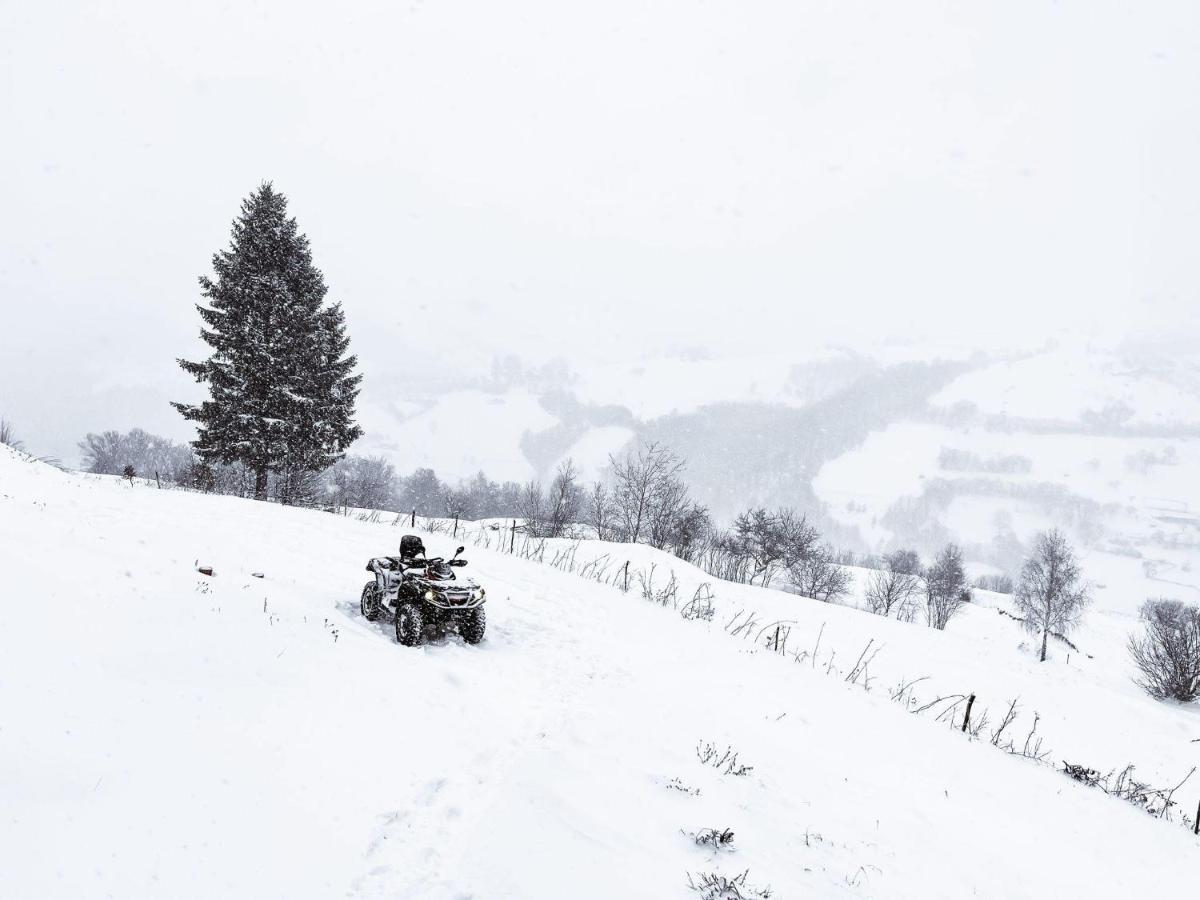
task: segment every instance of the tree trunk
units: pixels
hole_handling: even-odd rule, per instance
[[[1040,657],[1040,661],[1044,662],[1046,660],[1048,637],[1048,628],[1043,628],[1043,637]]]
[[[257,500],[265,500],[267,497],[268,474],[266,466],[260,466],[255,469],[255,489],[254,498]]]

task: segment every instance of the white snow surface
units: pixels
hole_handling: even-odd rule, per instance
[[[972,608],[944,634],[772,591],[715,583],[718,611],[713,623],[685,621],[675,611],[552,567],[469,544],[470,573],[488,587],[488,634],[476,648],[451,637],[414,650],[398,647],[387,623],[366,623],[356,609],[367,557],[393,551],[400,529],[316,512],[64,473],[0,448],[0,586],[6,626],[0,634],[0,897],[295,897],[566,898],[689,897],[687,873],[748,871],[748,885],[773,888],[773,897],[1121,897],[1180,894],[1195,880],[1200,843],[1187,832],[1032,762],[1000,752],[888,700],[887,689],[902,674],[973,692],[995,717],[1013,694],[1040,711],[1046,740],[1098,768],[1136,761],[1163,782],[1197,754],[1200,715],[1141,697],[1112,656],[1032,663],[1011,623],[988,608]],[[816,665],[800,664],[726,635],[722,625],[738,609],[792,622],[797,647],[823,637]],[[585,542],[576,553],[675,571],[685,594],[704,578],[698,571],[649,549]],[[832,673],[849,668],[867,637],[884,644],[869,693]],[[701,764],[695,751],[702,740],[733,747],[752,772],[737,778]],[[732,851],[702,851],[683,833],[709,827],[734,829]],[[428,535],[431,553],[452,550],[449,535]],[[668,788],[673,778],[699,794]]]

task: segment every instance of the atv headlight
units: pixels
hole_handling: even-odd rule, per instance
[[[433,590],[428,590],[424,596],[426,601],[432,602],[435,598],[435,594]]]

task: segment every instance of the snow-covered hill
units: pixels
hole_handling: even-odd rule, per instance
[[[843,350],[768,350],[753,356],[652,358],[583,372],[511,373],[449,392],[439,389],[427,402],[381,407],[368,399],[363,417],[369,433],[358,450],[388,453],[402,473],[427,464],[452,481],[483,470],[496,479],[547,479],[561,460],[572,456],[586,481],[601,475],[609,459],[638,438],[659,440],[685,457],[693,493],[722,522],[749,505],[791,505],[816,517],[835,544],[863,551],[913,545],[927,554],[949,539],[965,545],[973,562],[1012,572],[1031,534],[1051,524],[1067,529],[1078,544],[1108,555],[1099,565],[1106,570],[1153,569],[1150,591],[1200,598],[1200,584],[1185,568],[1200,552],[1200,362],[1191,348],[1110,347],[1066,342],[1012,355],[980,356],[933,347],[876,348],[869,355]],[[1139,586],[1132,607],[1146,598]]]
[[[1087,720],[1106,685],[1098,660],[1026,672],[1013,657],[1011,633],[987,630],[996,613],[979,609],[944,636],[765,591],[716,585],[719,615],[709,624],[549,565],[472,546],[472,571],[490,589],[488,638],[476,648],[451,639],[411,651],[395,645],[388,626],[367,624],[356,612],[365,559],[393,548],[398,529],[326,514],[63,473],[0,448],[0,588],[5,614],[0,646],[1,896],[593,898],[690,896],[688,874],[749,872],[741,893],[771,885],[773,897],[1138,897],[1151,880],[1169,895],[1192,883],[1200,847],[1189,833],[1039,765],[965,737],[888,699],[890,666],[990,695],[1004,687],[1025,693],[1041,676]],[[807,647],[814,622],[827,622],[815,665],[805,665],[726,634],[723,613],[734,606],[797,622],[792,640]],[[1097,761],[1124,730],[1175,721],[1171,741],[1185,742],[1197,716],[1112,691],[1114,721],[1086,733]],[[837,676],[867,634],[886,643],[870,692]],[[697,745],[733,747],[748,774],[727,774],[700,761]],[[1048,739],[1071,740],[1072,710],[1042,709]],[[683,832],[732,828],[732,849],[704,850]],[[1007,660],[1011,670],[986,674],[971,659]],[[430,536],[431,551],[451,549],[450,539]],[[696,575],[677,567],[685,589]]]

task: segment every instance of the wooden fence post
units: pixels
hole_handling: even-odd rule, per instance
[[[515,551],[515,533],[516,525],[515,520],[512,520],[510,539],[510,554],[513,554]]]
[[[452,537],[456,538],[457,534],[457,529],[459,521],[458,515],[456,515],[455,518]]]
[[[624,565],[624,591],[628,593],[629,577],[629,563],[628,559]]]
[[[973,704],[976,698],[974,694],[971,694],[968,698],[962,728],[963,733],[967,732]]]
[[[410,527],[415,527],[415,508],[413,508],[411,514]]]

